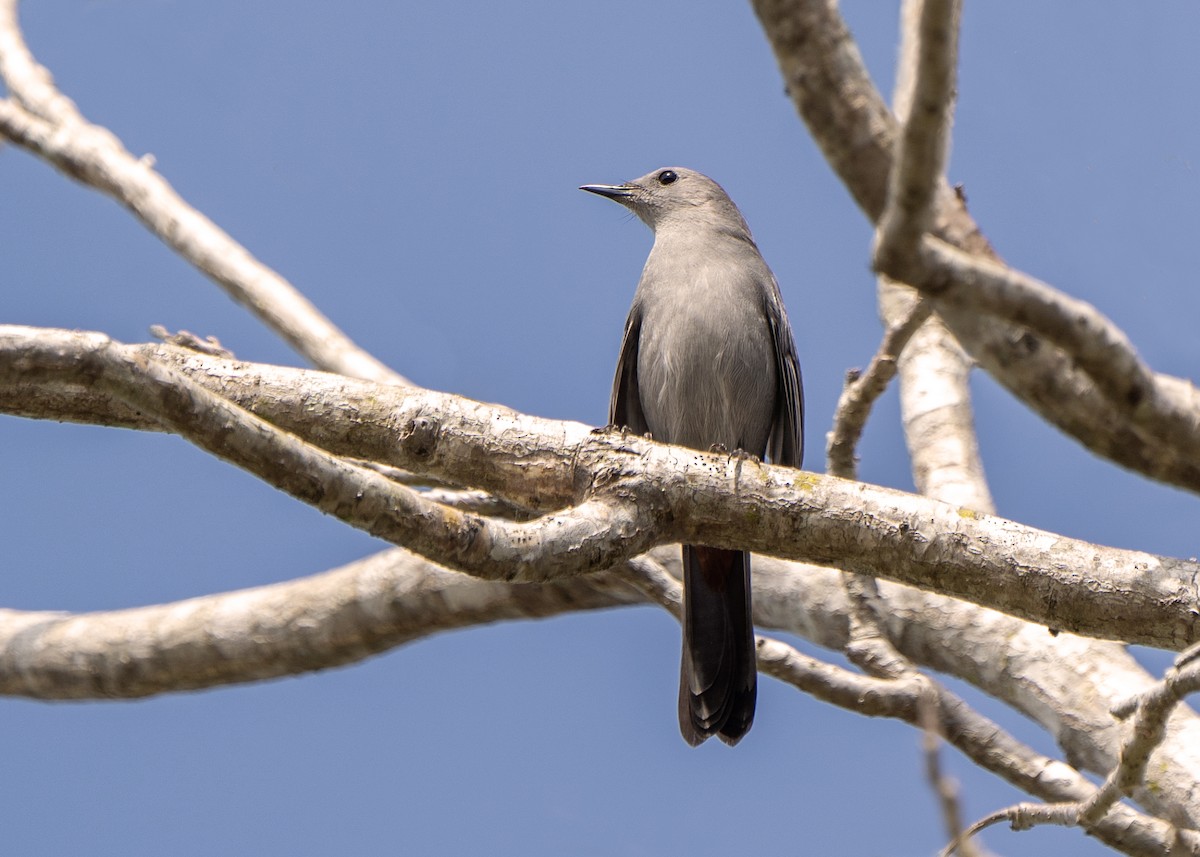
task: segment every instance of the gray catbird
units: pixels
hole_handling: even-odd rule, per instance
[[[719,185],[696,171],[674,167],[661,169],[622,185],[585,185],[581,189],[613,199],[629,209],[654,230],[655,238],[627,319],[610,402],[610,423],[664,442],[705,450],[719,447],[765,456],[775,463],[799,468],[803,449],[803,402],[801,374],[790,328],[776,281],[760,254],[739,211]],[[734,745],[752,725],[756,693],[756,659],[751,613],[749,556],[746,552],[684,545],[683,646],[679,703],[680,729],[686,741],[695,746],[714,734]]]

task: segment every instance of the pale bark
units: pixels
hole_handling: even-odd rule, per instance
[[[1195,562],[1091,544],[905,493],[724,455],[672,447],[610,431],[597,433],[575,424],[529,419],[513,412],[445,395],[364,384],[351,399],[351,383],[334,381],[339,395],[322,400],[320,376],[310,385],[298,380],[283,393],[280,424],[256,416],[211,388],[235,386],[211,371],[191,375],[96,334],[0,327],[0,391],[16,390],[17,412],[27,412],[44,388],[52,401],[79,387],[111,396],[199,446],[348,524],[475,576],[512,581],[539,581],[602,570],[658,544],[677,541],[751,550],[902,582],[972,601],[1063,630],[1179,650],[1195,641]],[[516,522],[462,513],[429,501],[412,491],[296,436],[304,427],[287,419],[323,411],[322,430],[327,438],[336,420],[345,439],[376,434],[392,451],[388,464],[494,492],[529,507],[560,509],[530,522]],[[217,368],[219,359],[198,354],[188,360]],[[255,381],[242,393],[256,399],[263,386]]]
[[[967,384],[971,356],[1044,417],[1111,460],[1171,484],[1200,489],[1200,398],[1189,382],[1152,372],[1118,328],[1090,307],[1001,264],[943,177],[953,103],[957,10],[954,0],[910,1],[901,81],[896,120],[875,90],[832,1],[754,0],[797,109],[852,195],[879,229],[875,266],[908,285],[880,277],[880,306],[889,332],[866,374],[848,387],[831,440],[831,473],[853,476],[855,445],[875,398],[898,369],[905,434],[922,497],[558,422],[413,387],[356,346],[281,278],[180,198],[146,158],[135,159],[112,133],[87,122],[26,49],[16,24],[16,0],[0,0],[0,71],[10,96],[0,101],[0,135],[122,203],[168,245],[215,280],[327,374],[247,363],[162,345],[124,346],[98,334],[0,326],[0,413],[171,432],[350,524],[422,555],[394,549],[320,576],[159,606],[84,615],[0,611],[0,693],[49,699],[132,697],[276,677],[349,663],[425,635],[481,623],[652,601],[673,612],[678,603],[676,540],[753,549],[813,565],[756,557],[756,621],[852,654],[873,634],[867,677],[808,657],[776,640],[760,640],[760,664],[766,673],[852,711],[916,722],[935,697],[942,731],[969,758],[1046,802],[1073,802],[1071,822],[1130,854],[1200,853],[1200,719],[1176,702],[1189,681],[1155,682],[1116,644],[1059,630],[1177,649],[1196,642],[1197,562],[1101,547],[995,518],[974,435]],[[1067,763],[1037,755],[916,670],[918,666],[959,676],[1042,724],[1062,749]],[[1130,738],[1112,711],[1128,712],[1135,693],[1149,711]],[[1079,775],[1081,769],[1112,776],[1102,792]],[[1128,793],[1156,819],[1111,802]],[[412,484],[451,486],[422,494]],[[658,544],[654,561],[635,555]]]
[[[1055,341],[1012,321],[1021,319],[1019,312],[1005,309],[1005,292],[997,288],[980,297],[991,303],[984,307],[942,299],[950,286],[943,280],[930,283],[930,294],[938,292],[938,310],[961,344],[984,369],[1045,419],[1095,452],[1123,466],[1169,484],[1200,491],[1200,459],[1194,456],[1200,413],[1192,384],[1176,377],[1137,369],[1131,386],[1130,369],[1111,376],[1105,367],[1140,367],[1136,355],[1116,341],[1071,350],[1071,338],[1052,320],[1044,327],[1060,336]],[[857,48],[834,3],[829,0],[751,0],[768,38],[794,105],[829,162],[867,217],[876,223],[883,214],[899,125],[869,78]],[[922,254],[938,262],[942,273],[958,270],[973,277],[976,269],[994,273],[999,259],[953,192],[942,181],[932,236],[920,244]],[[1064,298],[1053,311],[1041,308],[1053,318],[1067,317],[1078,304]],[[950,267],[963,254],[952,254],[954,247],[973,257],[970,266]],[[1092,347],[1102,347],[1099,363],[1092,361]],[[1119,401],[1122,389],[1135,398]],[[1116,399],[1104,392],[1105,387],[1118,391]]]
[[[165,244],[224,289],[228,295],[248,309],[317,367],[350,376],[405,385],[408,381],[363,350],[278,273],[263,264],[212,221],[183,200],[165,178],[155,171],[153,156],[134,157],[110,130],[88,123],[72,101],[55,88],[50,73],[36,61],[24,43],[17,21],[17,0],[0,0],[0,74],[12,98],[0,100],[0,136],[34,153],[78,181],[103,193],[125,206]]]

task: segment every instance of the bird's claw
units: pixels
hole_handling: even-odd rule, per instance
[[[623,437],[627,437],[634,433],[630,427],[624,425],[608,424],[608,425],[591,429],[590,433],[596,435],[614,433],[618,433]],[[649,439],[653,439],[650,431],[639,436]]]

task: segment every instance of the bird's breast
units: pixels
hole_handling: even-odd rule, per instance
[[[638,361],[638,385],[648,426],[656,439],[704,450],[718,443],[730,450],[739,448],[763,456],[773,417],[776,373],[771,335],[762,308],[762,297],[757,284],[719,270],[707,272],[693,270],[688,282],[645,291]]]

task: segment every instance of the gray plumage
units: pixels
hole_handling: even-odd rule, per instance
[[[664,442],[705,450],[717,445],[771,458],[774,463],[800,467],[803,449],[803,402],[801,376],[792,335],[776,281],[760,254],[738,209],[716,182],[690,169],[662,168],[624,185],[586,185],[581,188],[621,202],[654,230],[655,241],[643,271],[627,321],[610,403],[610,422]],[[728,744],[735,744],[752,725],[756,691],[756,666],[749,586],[749,556],[743,552],[685,545],[683,643],[679,710],[681,733],[694,746],[715,733]]]

